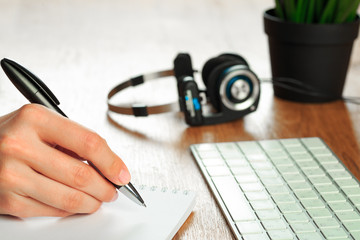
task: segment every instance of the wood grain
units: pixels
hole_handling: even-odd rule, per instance
[[[131,171],[134,183],[189,189],[198,192],[196,208],[173,239],[234,239],[189,150],[189,145],[194,143],[269,139],[318,136],[324,140],[359,180],[360,176],[360,125],[360,106],[341,101],[321,104],[302,104],[274,98],[271,84],[263,84],[260,104],[257,111],[237,121],[211,126],[187,127],[181,113],[170,113],[142,118],[110,114],[115,122],[110,121],[107,115],[106,96],[110,88],[130,77],[141,73],[171,68],[173,59],[177,53],[185,51],[191,54],[195,68],[200,70],[207,59],[224,52],[236,52],[245,57],[260,78],[270,78],[270,67],[266,35],[263,30],[262,19],[263,11],[273,6],[273,0],[194,0],[137,0],[131,1],[97,0],[31,0],[0,0],[0,57],[6,57],[17,61],[30,69],[46,82],[60,100],[62,108],[70,118],[100,133],[108,142],[112,149],[122,157]],[[117,97],[114,101],[146,100],[151,103],[177,101],[174,79],[166,79]],[[0,72],[0,115],[14,110],[27,102]],[[360,96],[360,45],[358,39],[354,45],[354,52],[344,92],[345,96]],[[196,79],[201,86],[201,78]]]

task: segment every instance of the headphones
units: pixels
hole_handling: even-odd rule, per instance
[[[250,69],[248,64],[244,58],[236,54],[230,53],[222,54],[207,61],[204,66],[201,73],[206,90],[199,90],[197,84],[194,79],[195,70],[193,69],[190,55],[186,53],[179,53],[174,60],[174,69],[155,72],[134,77],[114,87],[108,94],[108,110],[114,112],[124,114],[138,116],[145,116],[179,110],[180,105],[180,111],[184,113],[186,123],[191,126],[207,125],[228,122],[243,117],[243,116],[256,110],[259,102],[260,94],[260,82],[257,76]],[[131,86],[133,87],[155,79],[171,76],[175,76],[177,82],[178,98],[178,102],[160,105],[148,106],[141,104],[130,104],[114,105],[110,103],[110,99],[116,94],[125,89]],[[215,111],[208,113],[203,113],[203,105],[210,103]]]

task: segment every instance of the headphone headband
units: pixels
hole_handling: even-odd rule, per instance
[[[130,79],[126,81],[121,83],[113,88],[108,94],[107,99],[108,109],[111,111],[122,114],[138,116],[147,116],[150,114],[156,114],[168,112],[173,111],[179,111],[179,107],[177,102],[165,104],[149,106],[142,104],[126,104],[114,105],[110,103],[110,99],[115,95],[121,91],[129,87],[133,87],[144,83],[153,80],[170,76],[174,76],[174,71],[172,68],[171,70],[167,70],[155,72],[150,73],[137,76]]]

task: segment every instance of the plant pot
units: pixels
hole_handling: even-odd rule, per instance
[[[264,25],[265,31],[268,37],[274,92],[275,96],[285,99],[302,102],[326,102],[341,99],[352,50],[354,40],[357,38],[359,30],[359,15],[354,22],[339,24],[300,24],[283,21],[275,16],[275,10],[271,9],[264,12]]]

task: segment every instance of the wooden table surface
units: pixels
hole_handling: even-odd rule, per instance
[[[189,52],[192,56],[194,67],[200,70],[207,59],[224,52],[236,52],[247,59],[252,69],[261,78],[271,77],[267,41],[267,37],[263,31],[262,14],[264,10],[273,6],[273,0],[171,0],[137,0],[131,1],[97,0],[0,0],[0,56],[15,60],[31,70],[47,83],[60,100],[63,111],[72,119],[95,130],[107,140],[112,149],[122,157],[132,173],[132,182],[174,188],[189,189],[197,192],[197,202],[193,212],[174,239],[234,239],[189,150],[189,145],[195,143],[320,136],[339,157],[355,176],[360,180],[360,106],[340,101],[321,104],[303,104],[282,100],[273,96],[272,86],[266,83],[262,84],[261,100],[257,111],[237,121],[211,126],[189,127],[185,124],[182,114],[174,112],[145,118],[117,115],[111,115],[117,123],[112,123],[107,117],[106,96],[111,87],[132,76],[147,72],[171,68],[173,59],[178,52]],[[117,97],[115,101],[143,100],[149,103],[158,103],[176,100],[176,87],[174,79],[158,81]],[[0,115],[14,110],[28,102],[12,85],[5,75],[0,72]],[[360,42],[356,40],[344,92],[345,96],[360,96]]]

